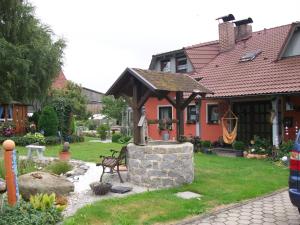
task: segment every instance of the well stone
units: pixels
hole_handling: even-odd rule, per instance
[[[152,188],[173,187],[192,182],[194,178],[193,147],[192,143],[168,144],[163,144],[140,146],[134,144],[130,144],[127,146],[128,154],[127,158],[128,176],[130,182],[136,185]]]

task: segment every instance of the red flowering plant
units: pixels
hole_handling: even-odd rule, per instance
[[[15,125],[14,123],[10,121],[5,121],[7,122],[2,123],[0,127],[0,131],[2,136],[9,137],[13,136],[15,133]]]

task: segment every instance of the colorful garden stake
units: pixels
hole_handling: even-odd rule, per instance
[[[12,206],[15,205],[18,199],[19,195],[17,179],[17,165],[16,154],[15,145],[14,141],[10,140],[6,140],[3,144],[4,151],[5,151],[4,155],[5,167],[6,174],[5,175],[7,190],[8,204]]]

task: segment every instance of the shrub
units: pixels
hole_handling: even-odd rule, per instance
[[[235,150],[245,150],[245,146],[244,142],[240,141],[235,141],[232,145]]]
[[[69,171],[72,170],[72,164],[71,166],[68,162],[62,161],[56,161],[58,162],[54,162],[50,164],[44,168],[46,171],[51,172],[58,175],[63,174],[64,174]]]
[[[37,132],[33,134],[32,133],[28,133],[23,137],[25,138],[29,139],[28,140],[31,144],[33,143],[37,143],[41,145],[45,145],[45,138],[43,134]]]
[[[270,143],[267,139],[263,138],[259,138],[261,137],[255,135],[254,137],[253,144],[251,148],[251,153],[258,154],[266,154],[271,155],[272,151],[272,147]]]
[[[97,131],[101,139],[104,140],[107,138],[109,130],[110,129],[108,124],[101,124],[97,129]]]
[[[59,137],[55,136],[47,136],[49,137],[45,137],[45,144],[48,145],[54,145],[59,144],[61,143],[61,139]]]
[[[0,160],[0,178],[5,179],[5,169],[4,160]]]
[[[203,140],[205,141],[201,141],[201,147],[206,148],[210,148],[211,146],[211,141],[207,140]]]
[[[286,142],[284,142],[281,144],[280,144],[275,156],[274,155],[274,160],[276,160],[280,159],[284,156],[288,156],[290,151],[293,149],[294,142],[290,140]]]
[[[45,137],[46,136],[52,136],[57,134],[58,126],[58,118],[56,113],[53,107],[49,106],[45,106],[43,110],[39,119],[39,123],[38,124],[40,130],[44,130]]]
[[[133,138],[130,136],[122,136],[119,140],[118,142],[122,144],[126,144]]]
[[[5,201],[2,212],[1,210],[0,213],[0,224],[3,225],[9,224],[20,225],[38,225],[36,224],[43,225],[54,225],[61,221],[62,221],[62,216],[61,211],[63,211],[59,208],[58,208],[53,204],[43,210],[35,209],[29,202],[25,202],[25,201],[21,199],[14,207],[9,206]]]
[[[119,139],[123,136],[119,133],[116,133],[112,135],[112,142],[117,143],[119,142]]]
[[[15,124],[11,121],[5,121],[0,127],[1,136],[2,134],[5,137],[10,137],[14,135],[15,133]]]
[[[63,140],[68,142],[71,143],[84,142],[84,137],[82,136],[74,135],[70,135],[68,136]]]
[[[34,112],[32,116],[28,118],[28,121],[31,123],[33,123],[37,125],[39,121],[39,118],[41,114],[41,111],[38,111]]]

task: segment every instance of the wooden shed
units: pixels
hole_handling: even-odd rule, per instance
[[[3,122],[9,121],[13,122],[15,125],[16,126],[15,131],[18,134],[25,133],[25,129],[27,117],[27,105],[19,102],[14,101],[8,104],[0,103],[0,123],[5,123]]]

